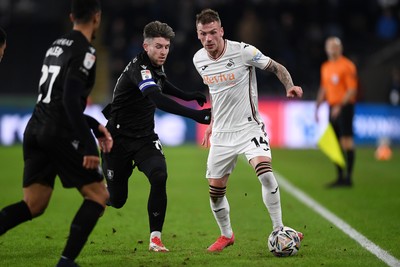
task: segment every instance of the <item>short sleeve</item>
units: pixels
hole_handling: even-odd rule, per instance
[[[261,69],[265,69],[269,65],[271,61],[270,57],[264,55],[260,50],[253,46],[249,44],[243,43],[241,43],[242,57],[243,60],[246,65],[249,65],[254,66]]]
[[[346,76],[345,80],[347,89],[357,89],[357,73],[355,65],[351,62],[348,62],[347,67]]]

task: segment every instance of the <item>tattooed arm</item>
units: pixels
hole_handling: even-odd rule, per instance
[[[293,98],[291,97],[297,97],[301,98],[303,93],[302,88],[298,86],[294,86],[293,81],[290,74],[284,66],[271,59],[271,63],[267,66],[266,70],[267,70],[275,74],[286,89],[287,97]]]

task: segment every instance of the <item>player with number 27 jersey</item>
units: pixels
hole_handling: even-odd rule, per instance
[[[54,41],[46,53],[42,68],[42,72],[39,87],[39,93],[37,102],[31,119],[28,126],[31,133],[39,133],[44,132],[47,134],[68,137],[83,137],[82,143],[90,144],[93,153],[98,154],[93,138],[89,135],[90,133],[85,117],[82,113],[86,105],[87,98],[94,84],[96,68],[96,59],[95,50],[80,31],[71,31],[62,37]],[[65,85],[67,81],[73,84],[67,88],[77,88],[74,84],[79,84],[79,89],[65,91]],[[81,110],[80,114],[66,114],[69,110],[74,109],[69,107],[73,107]],[[67,117],[72,117],[75,119],[71,120]]]
[[[36,105],[24,133],[24,158],[26,162],[24,173],[24,186],[28,186],[37,181],[38,177],[46,181],[45,183],[53,187],[55,175],[58,172],[64,187],[79,187],[94,181],[101,181],[103,177],[100,169],[82,169],[82,160],[84,156],[99,156],[97,144],[91,130],[98,137],[102,135],[98,130],[99,124],[94,118],[83,114],[86,104],[87,98],[90,93],[95,81],[96,62],[95,50],[86,38],[80,31],[73,30],[53,42],[46,52],[41,71],[41,78],[39,82],[39,93]],[[45,164],[52,164],[55,170],[46,170]],[[48,155],[52,155],[50,160]]]

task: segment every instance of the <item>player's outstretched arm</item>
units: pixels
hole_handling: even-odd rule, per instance
[[[190,118],[202,124],[210,124],[211,118],[211,109],[205,109],[199,110],[191,109],[181,105],[175,101],[165,96],[159,91],[156,90],[147,95],[155,104],[158,108],[164,111],[174,114]]]
[[[271,59],[271,61],[269,65],[266,69],[267,70],[274,73],[278,78],[284,86],[286,90],[286,93],[287,97],[291,98],[296,97],[301,98],[303,94],[302,88],[293,84],[293,81],[290,74],[286,68],[282,65]]]
[[[173,96],[177,97],[183,100],[188,101],[196,100],[200,106],[203,106],[207,101],[206,96],[199,92],[185,92],[179,89],[169,81],[167,80],[166,79],[163,89],[163,93]]]
[[[290,88],[287,91],[287,97],[290,98],[301,98],[303,94],[302,88],[298,86],[294,86]]]

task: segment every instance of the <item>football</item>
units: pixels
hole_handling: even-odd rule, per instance
[[[271,253],[275,256],[280,257],[285,257],[295,255],[299,251],[300,247],[300,239],[297,232],[293,229],[289,227],[285,226],[277,230],[272,231],[268,238],[268,248]]]

